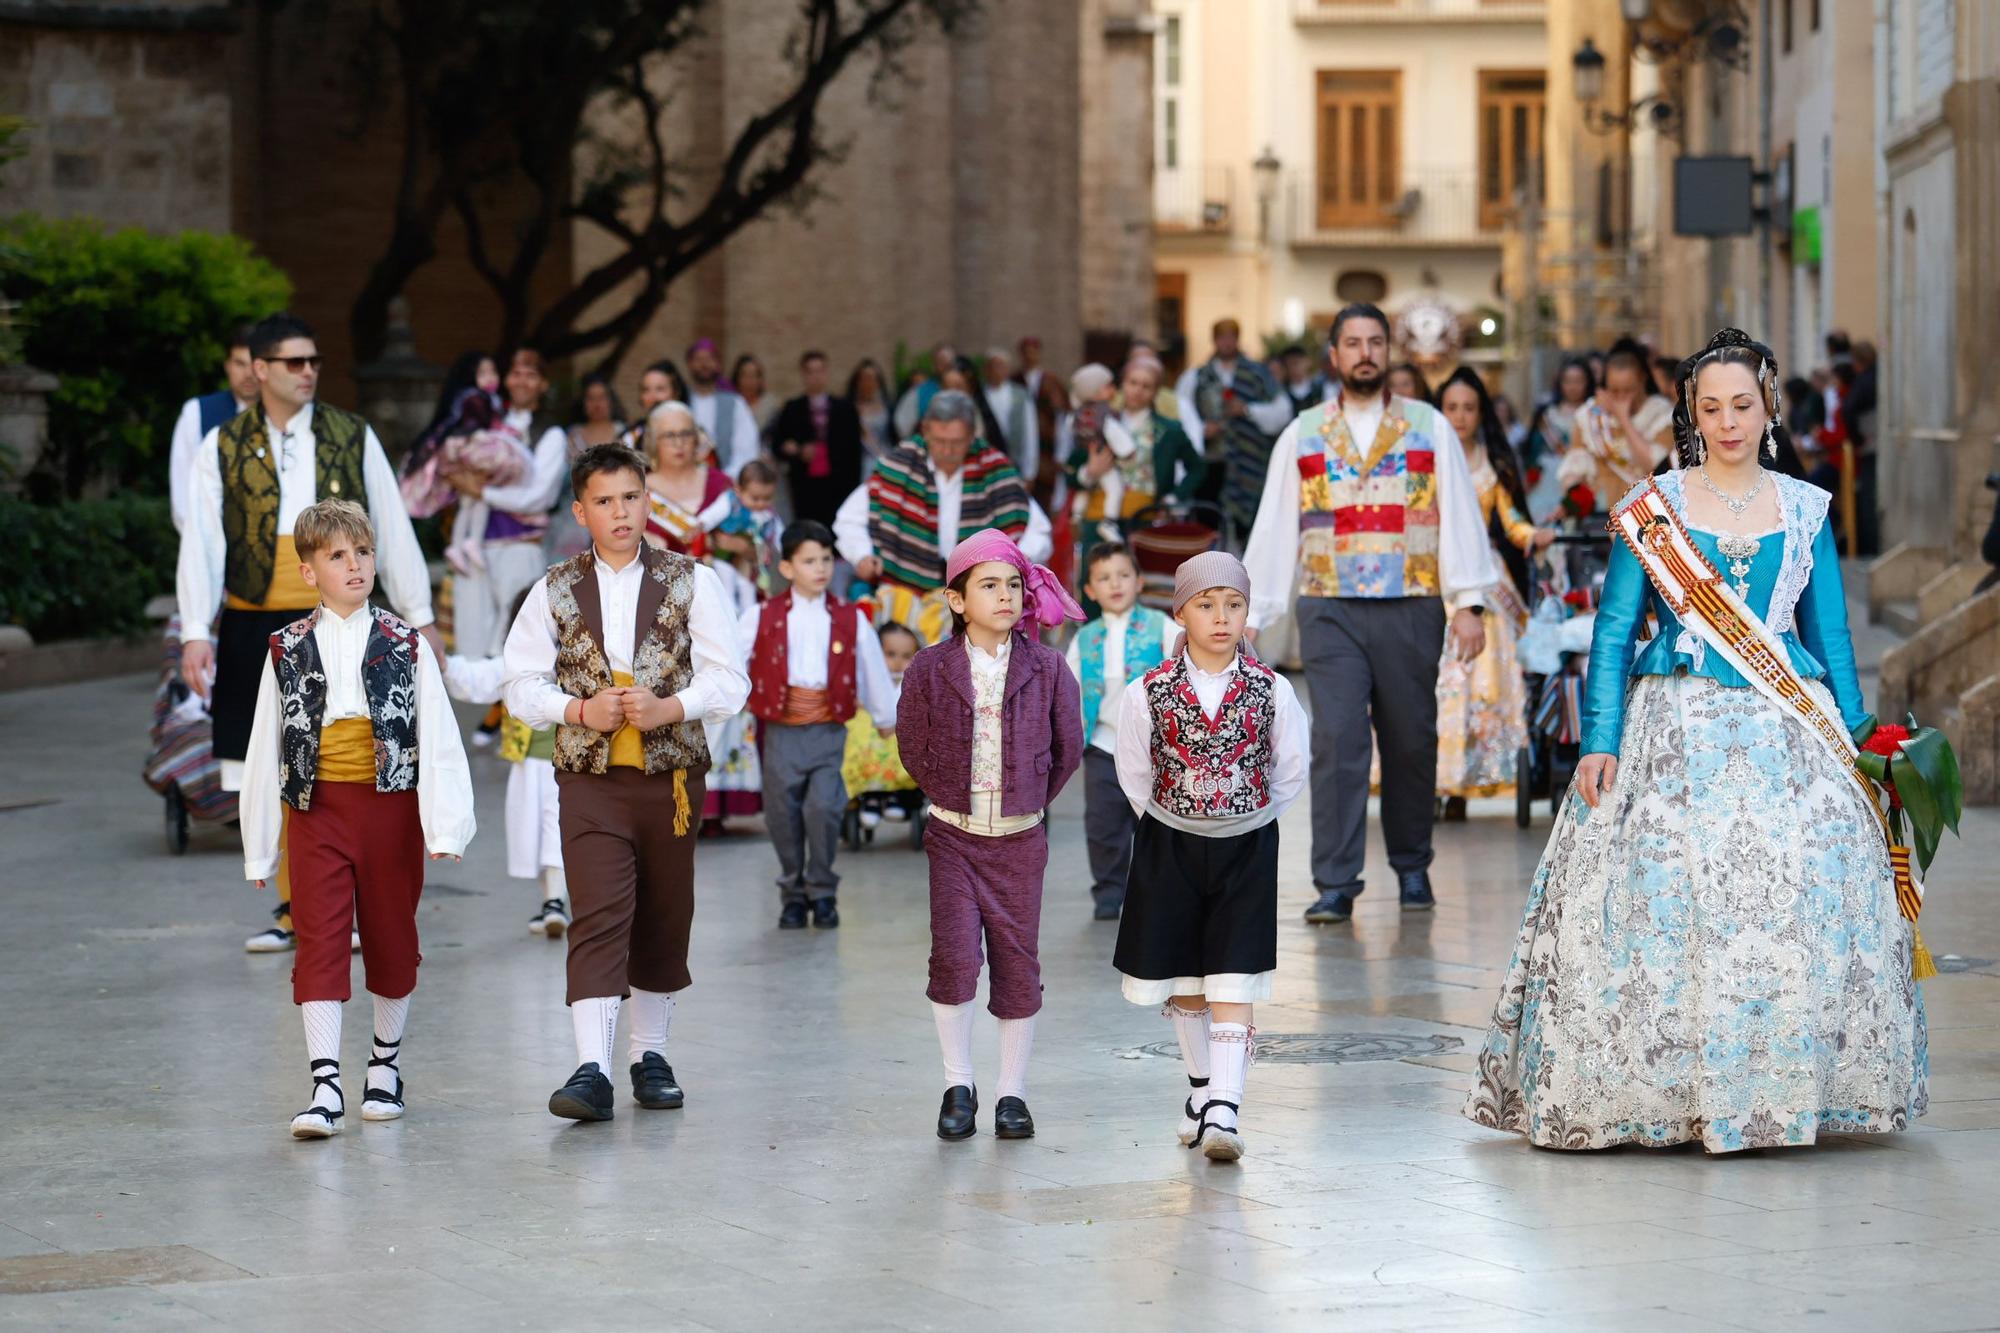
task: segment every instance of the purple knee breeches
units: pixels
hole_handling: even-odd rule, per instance
[[[1039,918],[1048,850],[1046,823],[1001,838],[970,834],[935,818],[925,826],[924,840],[929,862],[932,945],[928,998],[940,1004],[961,1004],[975,999],[982,958],[982,931],[990,973],[989,1010],[998,1019],[1033,1017],[1043,1005],[1038,946]]]

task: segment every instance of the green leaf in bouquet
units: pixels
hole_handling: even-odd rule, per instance
[[[1934,727],[1917,730],[1901,747],[1902,754],[1924,778],[1936,802],[1941,822],[1958,834],[1963,805],[1963,782],[1955,754],[1944,733]]]
[[[1937,799],[1927,778],[1910,759],[1906,752],[1900,750],[1890,761],[1890,776],[1910,820],[1913,848],[1921,870],[1927,871],[1940,840],[1943,824]]]
[[[1857,747],[1864,745],[1878,727],[1878,720],[1874,714],[1870,713],[1865,715],[1851,730],[1851,737]]]
[[[1855,767],[1865,776],[1878,785],[1884,785],[1888,780],[1887,770],[1888,764],[1886,756],[1862,751],[1855,757]]]

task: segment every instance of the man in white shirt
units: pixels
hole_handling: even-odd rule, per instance
[[[510,713],[532,729],[553,728],[564,861],[572,896],[567,992],[579,1062],[576,1072],[549,1100],[551,1114],[589,1122],[612,1119],[613,1095],[608,1072],[622,995],[631,995],[631,1074],[635,1100],[647,1109],[674,1109],[685,1100],[664,1053],[676,995],[690,983],[687,955],[693,908],[693,869],[705,778],[721,725],[741,709],[749,692],[727,595],[712,569],[642,542],[647,508],[644,461],[621,445],[585,449],[571,469],[573,512],[591,535],[592,548],[554,567],[533,586],[507,638],[505,700]]]
[[[698,426],[715,444],[714,464],[734,479],[745,463],[762,452],[761,434],[754,415],[741,395],[719,384],[722,362],[718,347],[710,338],[700,338],[686,350],[692,409]]]
[[[257,402],[258,387],[249,346],[250,324],[244,323],[232,331],[223,366],[228,388],[186,400],[178,416],[170,441],[169,474],[171,514],[177,530],[184,528],[195,455],[208,433]]]
[[[1429,879],[1437,755],[1435,684],[1447,630],[1452,651],[1468,661],[1484,650],[1484,593],[1500,577],[1457,435],[1432,406],[1386,393],[1390,324],[1378,308],[1358,303],[1344,308],[1334,322],[1328,358],[1342,389],[1332,401],[1305,410],[1278,438],[1244,558],[1253,591],[1249,623],[1258,630],[1282,616],[1295,590],[1300,647],[1312,703],[1312,868],[1318,898],[1305,915],[1312,923],[1347,922],[1362,886],[1372,729],[1381,755],[1381,817],[1388,854],[1406,911],[1435,906]]]
[[[1038,427],[1036,406],[1027,388],[1011,379],[1012,361],[1005,349],[993,348],[988,351],[983,369],[982,393],[1004,438],[996,441],[1008,454],[1032,491],[1041,466],[1041,438]]]
[[[1220,496],[1234,542],[1243,540],[1251,525],[1267,474],[1273,438],[1293,419],[1292,404],[1263,364],[1241,355],[1239,323],[1226,317],[1212,326],[1214,356],[1176,384],[1184,426],[1209,463],[1209,476],[1199,493],[1203,499]]]

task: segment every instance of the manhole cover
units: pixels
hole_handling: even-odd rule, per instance
[[[1974,958],[1955,956],[1940,956],[1935,958],[1935,966],[1940,974],[1964,973],[1981,971],[1993,967],[1996,960]]]
[[[1463,1047],[1462,1039],[1450,1036],[1371,1033],[1304,1034],[1260,1034],[1256,1038],[1256,1059],[1280,1063],[1345,1063],[1386,1061],[1441,1054]],[[1177,1041],[1153,1043],[1140,1048],[1143,1054],[1179,1059],[1180,1053]]]

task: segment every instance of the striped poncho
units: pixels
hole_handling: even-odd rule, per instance
[[[869,479],[869,534],[887,580],[926,592],[943,587],[945,562],[939,547],[937,487],[923,440],[914,438],[895,447],[882,459]],[[962,468],[963,492],[956,542],[986,527],[998,528],[1017,541],[1025,532],[1029,517],[1029,495],[1015,465],[1002,450],[975,439]]]

